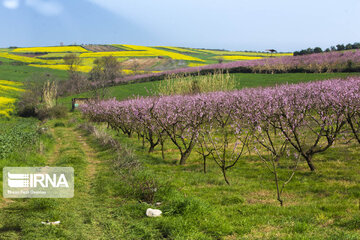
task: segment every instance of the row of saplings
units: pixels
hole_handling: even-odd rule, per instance
[[[134,133],[149,143],[149,153],[160,144],[164,158],[164,141],[170,141],[178,148],[180,155],[180,164],[184,164],[194,148],[203,158],[205,173],[207,156],[214,160],[221,170],[225,181],[229,184],[226,173],[231,168],[240,160],[243,155],[252,152],[257,154],[267,169],[274,175],[277,192],[277,198],[281,205],[284,204],[281,195],[285,186],[292,179],[300,161],[304,159],[312,172],[316,169],[312,159],[315,154],[324,152],[332,146],[336,140],[345,138],[347,142],[355,138],[360,144],[360,78],[351,78],[344,80],[338,79],[266,88],[247,89],[229,92],[219,92],[181,96],[182,95],[143,98],[139,98],[122,101],[110,100],[92,103],[82,106],[81,110],[88,119],[97,122],[106,122],[109,126],[130,136]],[[288,170],[286,180],[280,181],[278,168],[280,160],[284,162],[280,168]]]

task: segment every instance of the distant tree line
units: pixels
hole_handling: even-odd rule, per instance
[[[304,50],[296,51],[294,52],[294,56],[302,55],[306,55],[316,53],[328,52],[335,51],[339,51],[355,49],[360,49],[360,43],[358,42],[352,44],[350,43],[345,45],[343,44],[339,44],[335,46],[331,46],[330,48],[326,48],[324,51],[323,49],[319,47],[303,49]]]

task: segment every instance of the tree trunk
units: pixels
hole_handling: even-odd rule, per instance
[[[192,142],[189,146],[185,151],[186,152],[181,152],[180,165],[185,165],[186,163],[187,158],[189,157],[192,150],[195,145],[195,142]]]
[[[164,143],[165,142],[161,141],[161,147],[162,159],[165,160],[164,149]]]
[[[127,130],[126,129],[126,134],[127,134],[130,139],[131,137],[131,131]]]
[[[277,174],[275,164],[274,167],[274,174],[275,180],[277,191],[277,199],[280,203],[281,207],[283,206],[283,200],[281,198],[281,193],[279,187],[278,175]]]
[[[225,182],[229,185],[231,184],[229,182],[226,175],[226,171],[225,168],[222,168],[222,171]]]
[[[185,165],[186,163],[186,158],[187,160],[190,155],[191,151],[193,148],[195,144],[192,143],[185,151],[186,152],[181,152],[180,165]]]
[[[350,116],[348,116],[348,120],[347,120],[350,126],[355,138],[358,142],[360,145],[360,138],[358,134],[352,121]]]
[[[185,165],[186,163],[186,161],[190,154],[188,151],[183,152],[185,153],[181,153],[180,164],[181,165]]]
[[[148,153],[150,153],[154,151],[154,148],[158,145],[156,143],[150,142],[150,145]]]
[[[204,154],[203,159],[203,169],[204,173],[207,173],[206,164],[206,157]]]
[[[309,167],[312,172],[315,171],[315,167],[312,161],[312,155],[308,155],[304,156],[304,157]]]

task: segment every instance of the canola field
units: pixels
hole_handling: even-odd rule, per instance
[[[0,53],[0,57],[12,61],[21,62],[32,67],[62,70],[66,71],[68,67],[63,60],[64,55],[71,53],[75,54],[81,58],[82,62],[77,67],[78,71],[86,73],[90,72],[94,65],[94,61],[98,58],[106,56],[113,56],[117,58],[119,62],[129,63],[124,65],[128,67],[122,70],[124,74],[135,74],[130,62],[135,59],[154,59],[153,66],[147,66],[146,69],[137,69],[135,73],[151,73],[170,69],[188,67],[197,67],[220,62],[225,62],[249,60],[253,60],[271,57],[277,57],[293,55],[292,53],[275,53],[271,54],[266,52],[253,52],[235,51],[215,50],[188,48],[179,47],[161,46],[150,47],[144,46],[112,44],[114,45],[103,45],[102,47],[108,47],[110,51],[99,51],[92,47],[95,45],[73,46],[32,47],[25,47],[6,49],[1,49]]]
[[[235,55],[231,56],[218,56],[214,57],[217,59],[230,60],[255,60],[264,58],[265,57],[249,56],[238,55]]]
[[[87,50],[82,47],[78,46],[59,46],[55,47],[39,47],[21,48],[17,48],[12,52],[29,53],[27,52],[36,53],[40,52],[45,53],[61,53],[66,52],[70,53],[77,52],[87,52]]]
[[[25,92],[24,91],[21,87],[22,87],[22,83],[12,81],[4,80],[0,80],[0,117],[10,117],[10,114],[13,112],[14,108],[14,102],[15,104],[17,98],[21,92]]]

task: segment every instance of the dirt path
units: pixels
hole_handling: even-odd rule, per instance
[[[54,135],[57,141],[55,151],[54,149],[53,158],[49,158],[49,164],[55,164],[60,162],[69,157],[71,160],[75,155],[80,158],[73,163],[70,163],[65,165],[74,167],[75,174],[75,191],[74,196],[64,207],[67,209],[72,209],[72,213],[79,220],[78,227],[86,229],[87,234],[85,238],[89,238],[90,236],[101,236],[103,230],[98,223],[97,217],[92,216],[93,209],[99,209],[99,202],[94,189],[98,166],[102,162],[97,159],[96,152],[87,142],[87,138],[83,136],[81,132],[73,128],[59,128],[54,131]],[[77,165],[76,161],[80,161],[80,159],[85,162],[85,166],[81,164]],[[61,219],[65,222],[67,220]]]
[[[13,201],[12,199],[0,200],[0,240],[7,236],[12,236],[5,239],[34,239],[30,236],[35,232],[43,239],[106,239],[106,228],[102,223],[111,210],[104,206],[104,201],[103,197],[97,194],[101,188],[97,174],[104,169],[101,158],[97,156],[97,152],[89,143],[90,139],[82,135],[82,132],[70,127],[58,127],[51,130],[55,141],[52,151],[44,155],[48,159],[44,165],[55,166],[73,167],[75,176],[74,197],[69,199],[29,199],[22,201]],[[61,222],[56,231],[50,231],[40,223],[41,220],[57,221]],[[36,214],[32,211],[26,211],[23,209],[33,209],[41,208],[41,211],[34,210]]]
[[[54,150],[49,158],[48,157],[48,162],[49,166],[52,166],[55,162],[56,160],[59,156],[60,145],[59,144],[55,144],[54,149]],[[50,130],[53,136],[55,136],[55,132],[54,129],[52,129]],[[60,138],[57,138],[56,141],[56,143],[60,141]]]
[[[93,181],[97,171],[97,165],[101,162],[96,159],[96,153],[94,149],[87,144],[86,139],[82,136],[77,131],[73,133],[76,134],[77,141],[82,145],[82,149],[84,152],[86,156],[87,164],[87,174],[90,181]]]

